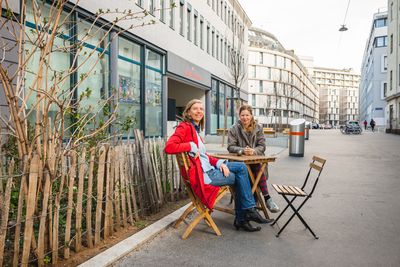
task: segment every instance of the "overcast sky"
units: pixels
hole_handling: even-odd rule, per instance
[[[373,15],[380,9],[386,11],[387,0],[350,0],[350,3],[345,23],[349,30],[345,32],[338,31],[345,17],[348,0],[239,0],[252,22],[254,27],[261,28],[275,35],[286,49],[294,49],[297,55],[313,56],[314,60],[314,66],[338,68],[353,68],[358,74],[360,71],[361,63],[366,41],[371,28]]]

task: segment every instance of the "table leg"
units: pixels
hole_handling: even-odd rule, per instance
[[[249,176],[252,183],[252,192],[255,193],[256,199],[258,204],[260,205],[263,212],[265,216],[265,218],[269,219],[270,218],[262,195],[261,191],[259,187],[259,182],[263,172],[266,166],[266,163],[262,163],[262,165],[257,175],[257,179],[254,179],[254,175],[249,165],[246,164],[246,166],[248,170]]]

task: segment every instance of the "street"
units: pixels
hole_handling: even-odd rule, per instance
[[[262,230],[254,234],[233,229],[233,217],[217,211],[213,214],[215,221],[222,233],[222,237],[216,237],[203,221],[185,241],[180,238],[186,226],[182,225],[177,229],[170,228],[136,251],[119,261],[115,266],[400,266],[400,142],[399,136],[390,134],[366,132],[361,135],[342,135],[339,130],[311,130],[310,140],[306,141],[304,158],[289,157],[287,149],[278,155],[277,161],[269,166],[270,179],[268,183],[291,184],[301,186],[308,170],[308,164],[314,154],[327,160],[318,185],[312,199],[309,200],[300,212],[320,239],[316,241],[296,217],[278,238],[274,237],[278,226],[262,225]],[[269,186],[270,193],[282,211],[285,201]],[[278,223],[281,227],[292,212],[288,210]],[[228,203],[229,199],[224,199],[224,203]],[[276,214],[271,215],[276,218]]]

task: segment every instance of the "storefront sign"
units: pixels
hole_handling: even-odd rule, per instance
[[[167,71],[186,79],[210,87],[211,85],[211,73],[198,66],[193,64],[186,60],[168,51],[167,58]]]

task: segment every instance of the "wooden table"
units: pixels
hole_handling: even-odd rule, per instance
[[[255,194],[259,206],[258,208],[262,210],[266,218],[270,218],[269,217],[266,206],[262,195],[261,190],[259,185],[260,179],[269,162],[275,162],[276,157],[264,156],[255,155],[247,156],[245,155],[239,156],[236,154],[228,153],[223,154],[212,154],[213,157],[221,159],[225,159],[231,161],[243,162],[246,165],[252,185],[252,193]],[[259,165],[260,163],[261,167],[256,175],[251,171],[251,165]],[[268,175],[268,173],[265,174]]]

